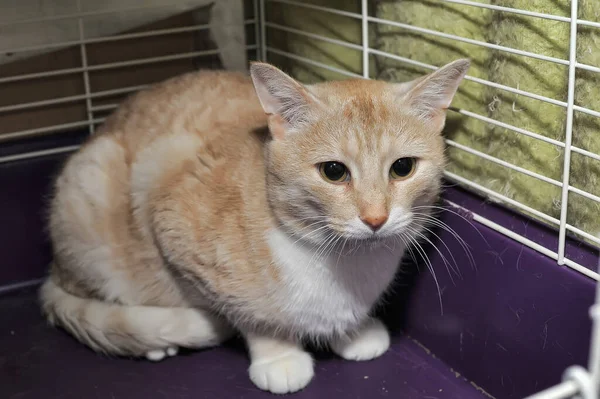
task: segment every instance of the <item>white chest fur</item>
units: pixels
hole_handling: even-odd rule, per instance
[[[303,335],[318,336],[329,336],[347,332],[363,320],[389,285],[400,263],[405,247],[399,243],[389,243],[373,248],[346,248],[341,251],[325,251],[321,254],[318,246],[298,243],[295,239],[278,230],[272,230],[268,238],[270,247],[284,282],[275,295],[280,302],[279,313],[273,316]]]

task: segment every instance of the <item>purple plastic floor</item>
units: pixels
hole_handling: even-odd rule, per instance
[[[190,398],[267,398],[275,396],[254,389],[246,374],[247,362],[246,356],[239,344],[200,352],[192,352],[158,363],[125,359],[111,359],[97,355],[79,344],[65,333],[48,327],[40,315],[35,293],[30,291],[0,297],[0,398],[11,399],[71,398],[75,399],[104,398],[114,399],[153,398],[183,399]],[[396,337],[390,351],[383,357],[370,362],[360,363],[346,362],[330,356],[321,356],[316,365],[316,377],[308,388],[292,396],[298,398],[420,398],[468,399],[483,398],[483,394],[408,337]]]

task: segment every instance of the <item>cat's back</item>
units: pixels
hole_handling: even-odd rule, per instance
[[[207,138],[244,130],[248,131],[266,124],[266,118],[256,95],[250,78],[246,74],[235,72],[215,70],[203,70],[178,76],[152,86],[130,97],[110,116],[99,130],[97,136],[113,136],[131,152],[139,151],[159,136],[187,133],[195,134]]]
[[[116,204],[115,196],[109,195],[108,190],[122,194],[142,194],[172,170],[180,169],[191,161],[195,163],[205,155],[222,158],[241,153],[256,157],[260,146],[252,132],[266,125],[266,117],[257,97],[249,76],[236,72],[204,70],[181,75],[156,84],[129,97],[118,108],[66,163],[57,180],[57,196],[61,195],[61,189],[78,192],[83,191],[93,196],[96,202],[103,198]]]
[[[146,296],[138,286],[154,284],[161,272],[161,261],[151,242],[148,219],[157,195],[177,192],[173,184],[185,191],[191,175],[199,193],[209,196],[215,187],[223,187],[223,181],[215,182],[230,158],[240,165],[256,165],[262,162],[261,145],[251,131],[266,125],[266,117],[257,98],[250,78],[244,74],[224,71],[201,71],[178,76],[141,91],[123,102],[90,139],[70,157],[57,178],[50,213],[50,228],[55,256],[55,274],[64,275],[61,281],[90,280],[92,272],[97,280],[113,281],[116,268],[135,274],[139,284],[126,283],[129,279],[119,279],[117,284],[104,284],[111,290],[101,293],[104,298],[118,298],[126,302],[148,302],[150,297],[165,298],[164,294],[151,293]],[[135,264],[151,270],[147,284],[142,282],[144,274],[133,270]],[[174,297],[169,303],[175,304],[180,300]],[[96,265],[108,265],[105,270]],[[90,287],[90,293],[99,287]],[[242,153],[246,160],[240,159]]]

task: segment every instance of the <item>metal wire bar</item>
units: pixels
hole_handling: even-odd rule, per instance
[[[558,255],[557,261],[560,265],[564,264],[566,239],[566,231],[568,204],[570,169],[571,149],[573,126],[573,110],[575,90],[575,80],[577,51],[576,47],[577,33],[577,24],[576,22],[578,10],[578,0],[571,0],[571,15],[569,53],[569,63],[568,88],[566,129],[565,138],[565,149],[563,161],[563,173],[561,197],[561,208],[559,232]]]
[[[502,234],[508,237],[553,259],[557,260],[559,255],[555,252],[504,227],[476,213],[450,201],[444,201],[450,205],[469,213],[473,220]],[[597,281],[600,281],[600,274],[597,272],[589,269],[571,260],[565,258],[565,265]]]
[[[0,49],[0,51],[7,53],[30,52],[28,51],[48,50],[84,44],[93,44],[135,39],[183,33],[192,32],[209,29],[212,25],[206,24],[195,25],[184,27],[152,30],[136,33],[121,34],[76,40],[67,41],[22,47],[6,49]],[[245,21],[245,24],[254,24],[256,20],[250,19]]]
[[[193,58],[201,56],[212,55],[218,54],[220,50],[217,49],[213,50],[209,50],[197,51],[157,57],[151,57],[140,59],[94,65],[86,67],[69,68],[52,71],[12,76],[3,78],[0,78],[0,83],[5,83],[49,77],[80,73],[86,71],[96,71],[141,65],[177,60]],[[250,50],[255,49],[257,45],[249,45],[244,48]]]
[[[450,180],[486,194],[494,199],[513,206],[521,210],[537,216],[541,219],[556,225],[560,223],[559,219],[555,218],[537,210],[490,189],[474,182],[449,171],[445,171],[444,176]]]
[[[528,170],[484,153],[467,146],[463,145],[452,140],[446,139],[446,144],[453,147],[458,148],[464,151],[505,167],[519,172],[529,176],[553,185],[558,187],[562,187],[562,183],[558,181]]]
[[[0,27],[19,25],[26,24],[30,24],[71,19],[84,18],[101,15],[105,15],[119,13],[123,13],[164,8],[172,7],[168,4],[161,4],[159,5],[149,5],[103,10],[81,12],[64,14],[45,17],[31,18],[19,20],[0,22]],[[193,7],[189,7],[191,10]]]
[[[368,0],[361,0],[361,22],[362,44],[362,74],[363,78],[370,79],[369,62],[369,31],[368,8]]]
[[[80,146],[76,145],[74,146],[70,146],[60,147],[44,150],[23,153],[12,155],[4,156],[0,156],[0,163],[10,162],[27,159],[50,155],[59,154],[73,151],[77,150]],[[89,122],[85,121],[82,125],[83,126]]]
[[[305,63],[325,69],[334,72],[338,73],[345,76],[358,78],[362,78],[362,75],[354,73],[338,68],[330,66],[326,64],[311,60],[307,58],[295,55],[291,53],[283,51],[267,46],[266,49],[269,52]]]

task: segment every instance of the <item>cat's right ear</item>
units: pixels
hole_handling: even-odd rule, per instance
[[[263,109],[269,117],[269,126],[271,133],[275,139],[281,139],[287,134],[299,130],[311,120],[311,111],[320,104],[319,100],[304,86],[274,66],[265,63],[255,62],[250,65],[250,74],[258,97]]]

